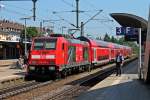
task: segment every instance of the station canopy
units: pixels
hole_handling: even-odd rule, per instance
[[[122,27],[130,27],[137,28],[141,28],[142,32],[142,41],[145,41],[146,37],[147,29],[148,21],[143,18],[132,14],[124,13],[111,13],[110,16],[116,20]]]
[[[112,17],[122,26],[127,27],[131,27],[138,28],[147,29],[147,27],[148,21],[138,16],[130,14],[124,13],[114,13],[110,14],[111,16]]]

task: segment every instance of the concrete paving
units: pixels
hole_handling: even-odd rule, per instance
[[[4,80],[10,79],[18,77],[23,77],[25,73],[25,70],[20,69],[12,68],[10,66],[6,66],[4,67],[0,67],[0,82]]]
[[[80,95],[78,95],[80,96],[74,99],[78,100],[150,100],[150,86],[145,84],[141,81],[138,80],[137,69],[137,64],[138,64],[137,60],[131,63],[123,68],[123,74],[119,77],[120,76],[115,76],[115,74],[112,75],[107,78],[90,89],[86,92]]]

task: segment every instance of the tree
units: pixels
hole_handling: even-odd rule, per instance
[[[34,37],[39,35],[38,31],[37,31],[36,27],[28,27],[27,30],[27,35],[30,37]]]
[[[27,27],[26,29],[27,35],[26,33],[28,39],[29,38],[33,38],[31,37],[39,36],[39,34],[36,28],[37,27]],[[24,29],[21,33],[21,38],[24,38],[25,36],[25,31]]]
[[[139,50],[139,48],[135,42],[131,41],[126,41],[124,37],[122,37],[118,40],[118,44],[124,45],[128,46],[132,48],[134,54],[138,54]]]
[[[116,43],[118,43],[118,41],[113,35],[111,38],[111,42]]]
[[[110,42],[111,40],[107,33],[106,33],[104,37],[104,41],[106,41]]]
[[[102,40],[101,36],[95,38],[98,40]]]
[[[28,43],[30,40],[31,42],[32,37],[39,36],[40,35],[37,30],[36,27],[28,27],[26,28],[27,34],[26,35]],[[20,42],[19,43],[20,47],[20,51],[23,51],[24,51],[24,47],[25,49],[23,41],[25,41],[25,30],[22,30],[20,37]],[[27,49],[31,48],[30,47],[30,44],[27,44]],[[23,55],[25,54],[20,54]],[[25,52],[21,52],[23,53]]]

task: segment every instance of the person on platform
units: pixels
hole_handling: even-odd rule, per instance
[[[22,55],[21,55],[18,60],[17,63],[17,68],[23,69],[22,68],[24,61]]]
[[[124,59],[123,55],[119,52],[118,52],[115,60],[116,64],[116,76],[119,76],[117,75],[121,76],[121,68],[123,64]]]

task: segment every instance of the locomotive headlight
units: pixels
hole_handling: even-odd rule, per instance
[[[30,66],[29,69],[31,70],[35,70],[35,66]]]
[[[49,70],[55,70],[55,66],[51,66],[50,65]]]
[[[32,55],[31,58],[34,59],[40,59],[40,55]]]
[[[55,59],[55,55],[46,55],[46,59]]]

